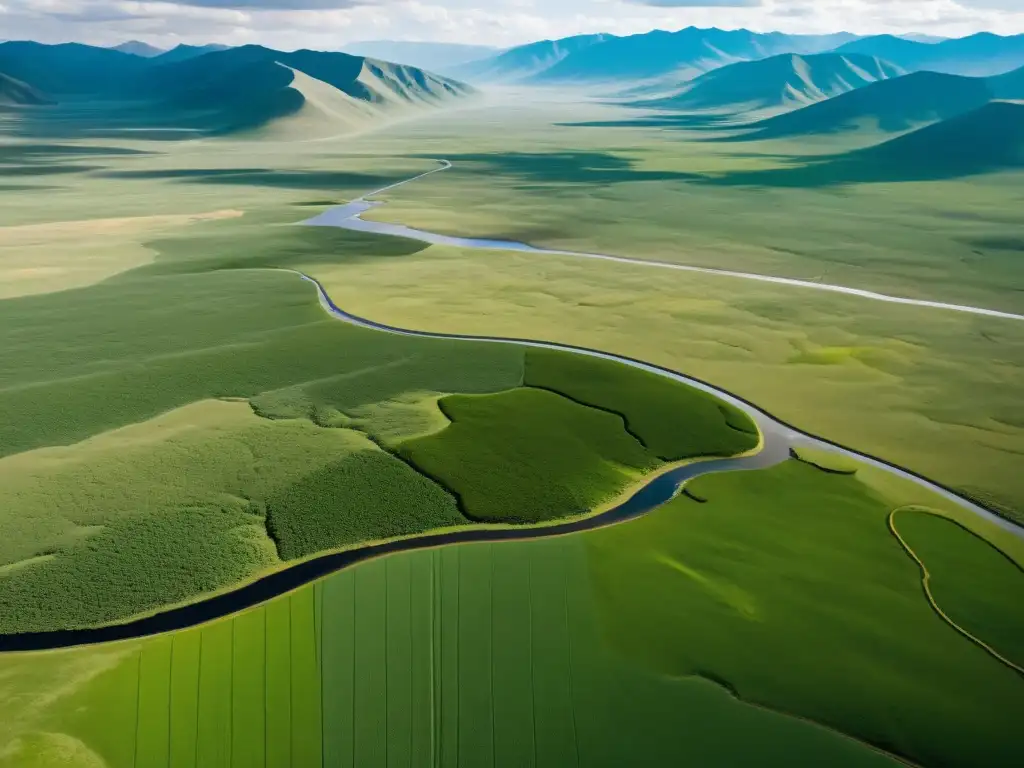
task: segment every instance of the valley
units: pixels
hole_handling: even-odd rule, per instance
[[[687,29],[633,36],[589,35],[507,49],[374,43],[361,50],[408,52],[409,63],[268,46],[151,48],[0,43],[0,603],[0,768],[462,765],[791,765],[795,756],[838,767],[1015,765],[1022,756],[1012,720],[1024,701],[1019,634],[1024,547],[1023,272],[1019,262],[1024,144],[1019,39],[941,41]]]

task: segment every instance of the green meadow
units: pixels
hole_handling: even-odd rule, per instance
[[[169,141],[107,135],[27,141],[4,115],[0,134],[0,633],[99,625],[194,600],[323,551],[480,522],[537,523],[591,512],[667,462],[752,450],[759,438],[744,414],[693,389],[608,362],[507,345],[407,338],[353,327],[328,317],[294,269],[317,276],[341,307],[377,321],[427,330],[543,339],[598,348],[678,370],[730,390],[796,426],[919,472],[1023,519],[1024,326],[1008,321],[731,278],[568,257],[455,249],[296,224],[330,206],[452,160],[454,168],[388,192],[372,216],[438,231],[786,276],[1020,312],[1020,173],[897,183],[796,184],[792,168],[878,140],[865,132],[800,141],[737,142],[678,123],[652,124],[631,110],[568,102],[489,104],[340,139],[307,142],[299,135]],[[0,655],[0,768],[240,768],[244,766],[531,765],[884,766],[906,761],[931,768],[1024,763],[1015,716],[1024,706],[1024,679],[951,627],[926,601],[920,570],[886,525],[894,508],[899,531],[928,568],[936,603],[958,624],[1019,664],[1021,538],[886,473],[805,451],[773,469],[701,477],[663,508],[629,523],[574,536],[406,553],[363,564],[236,616],[156,638],[67,651]]]
[[[0,657],[0,766],[22,766],[24,756],[75,755],[74,766],[174,766],[595,765],[792,765],[794,760],[841,766],[899,765],[896,756],[926,766],[1013,765],[1024,755],[1012,725],[1024,696],[1022,679],[960,636],[934,614],[920,591],[919,573],[884,524],[890,508],[908,499],[937,505],[928,518],[946,526],[944,502],[902,480],[892,489],[866,468],[842,477],[793,460],[773,469],[701,478],[692,483],[703,504],[684,497],[643,518],[588,533],[535,541],[468,545],[396,555],[359,565],[237,616],[167,636],[94,648]],[[1010,547],[1013,536],[972,522],[995,545]],[[990,568],[973,586],[991,590],[1005,574]]]

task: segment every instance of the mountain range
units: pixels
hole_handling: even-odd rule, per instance
[[[472,89],[463,83],[413,67],[340,53],[308,51],[284,52],[254,45],[214,50],[182,46],[152,57],[77,44],[47,45],[29,42],[0,43],[0,100],[22,105],[89,100],[110,105],[107,115],[112,121],[128,121],[217,134],[255,128],[286,117],[318,115],[325,128],[332,122],[352,130],[378,118],[393,117],[414,108],[435,106],[472,94]]]
[[[958,39],[924,41],[889,35],[860,37],[847,33],[828,35],[793,35],[690,27],[674,32],[659,30],[630,36],[590,35],[537,42],[513,48],[492,57],[457,68],[455,74],[471,82],[510,82],[552,85],[658,81],[676,86],[727,64],[762,59],[781,54],[804,55],[831,52],[872,56],[908,72],[928,69],[962,75],[983,76],[1001,73],[1024,65],[1024,35],[1006,36],[982,33]]]
[[[672,94],[658,99],[634,102],[634,106],[676,109],[745,111],[789,109],[827,100],[871,83],[903,75],[901,69],[875,57],[859,54],[820,53],[808,55],[782,54],[759,60],[726,65],[697,77]]]
[[[740,138],[753,140],[823,134],[859,129],[899,132],[971,112],[993,101],[1002,100],[1024,100],[1024,67],[998,76],[983,78],[922,71],[887,80],[882,80],[791,112],[764,119],[749,126],[754,130]]]

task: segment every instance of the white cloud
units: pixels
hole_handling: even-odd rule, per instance
[[[1006,34],[1024,31],[1024,0],[2,0],[3,38],[33,38],[48,42],[75,40],[109,45],[133,37],[159,45],[214,42],[233,44],[256,42],[280,48],[311,47],[332,50],[350,41],[381,38],[459,42],[508,46],[532,40],[601,31],[629,35],[656,28],[675,29],[690,25],[816,33],[844,30],[863,34],[919,32],[955,36],[987,29]]]

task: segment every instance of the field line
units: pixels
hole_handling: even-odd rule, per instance
[[[991,646],[958,624],[944,612],[935,599],[930,587],[931,575],[926,565],[901,535],[897,529],[895,522],[896,513],[902,510],[912,509],[921,510],[914,505],[907,505],[892,510],[887,519],[889,529],[905,551],[916,563],[921,573],[921,581],[924,593],[932,609],[943,621],[968,640],[982,649],[998,661],[1024,677],[1024,669],[1001,654]]]

